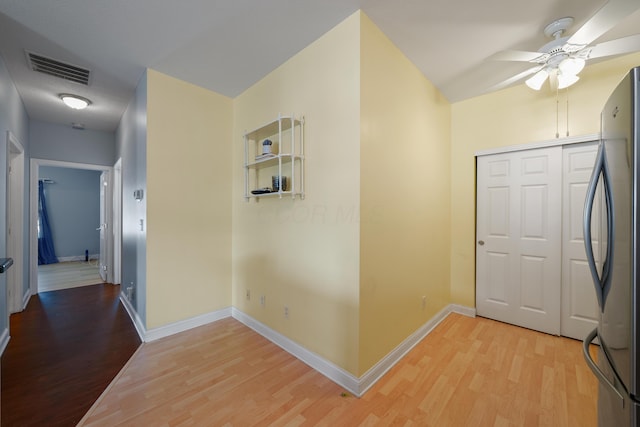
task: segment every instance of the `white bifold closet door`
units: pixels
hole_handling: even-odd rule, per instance
[[[585,194],[597,152],[597,143],[589,143],[479,156],[477,160],[477,198],[476,307],[479,315],[552,334],[566,336],[582,340],[596,326],[598,317],[597,303],[586,259],[582,228]],[[598,230],[593,228],[594,252],[599,253],[597,246]],[[598,215],[600,211],[597,198],[594,215]],[[591,224],[600,224],[595,217]]]
[[[476,308],[479,315],[556,335],[560,332],[561,264],[562,146],[477,157],[477,221]]]

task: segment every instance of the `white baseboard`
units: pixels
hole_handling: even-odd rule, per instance
[[[477,314],[476,308],[464,306],[456,304],[450,304],[451,310],[451,312],[457,313],[465,316],[475,318]]]
[[[137,332],[142,342],[150,342],[162,338],[200,326],[207,324],[226,318],[231,317],[231,309],[230,307],[173,323],[160,327],[147,330],[142,320],[124,293],[120,293],[120,300],[132,321]]]
[[[29,288],[23,296],[22,301],[22,310],[23,312],[26,308],[31,296],[31,291]]]
[[[304,347],[239,310],[234,307],[232,309],[232,317],[258,333],[328,378],[346,389],[353,394],[360,396],[357,377],[320,356],[310,351]]]
[[[396,364],[414,347],[424,338],[443,320],[451,313],[454,312],[471,317],[475,317],[475,309],[458,305],[450,304],[428,321],[370,369],[360,378],[337,366],[331,362],[312,352],[283,335],[235,308],[232,308],[232,316],[239,321],[282,348],[314,369],[355,395],[360,397],[388,371]]]
[[[59,262],[83,261],[85,261],[85,255],[80,255],[76,256],[57,257]],[[99,254],[90,254],[89,256],[89,260],[98,260],[99,258]]]
[[[9,333],[9,329],[7,328],[6,327],[0,336],[0,356],[3,354],[7,346],[10,339]]]
[[[145,340],[146,329],[142,320],[139,316],[137,312],[133,307],[130,302],[122,292],[120,294],[120,299],[126,311],[131,319],[141,341],[144,342]]]
[[[450,304],[444,308],[412,334],[366,372],[359,380],[359,396],[363,395],[366,391],[380,379],[411,350],[423,339],[441,322],[451,313],[453,312],[471,317],[475,317],[475,309],[458,305]]]
[[[156,328],[150,329],[146,331],[144,341],[149,342],[197,327],[217,321],[226,318],[231,317],[232,311],[231,307],[222,309],[180,321]]]
[[[143,342],[149,342],[226,318],[232,317],[256,332],[350,392],[356,396],[360,397],[373,385],[379,380],[442,321],[451,313],[456,313],[470,317],[476,317],[475,308],[452,304],[448,305],[429,320],[359,378],[328,360],[313,352],[234,307],[230,307],[160,327],[149,330],[145,329],[144,324],[124,294],[120,294],[120,299],[133,322],[140,337]]]

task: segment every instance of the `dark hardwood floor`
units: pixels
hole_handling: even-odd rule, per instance
[[[42,293],[32,297],[24,312],[11,315],[10,322],[11,339],[2,357],[1,364],[1,405],[0,410],[2,427],[22,426],[75,426],[80,420],[140,345],[140,340],[130,319],[118,299],[120,287],[108,284],[102,284]]]

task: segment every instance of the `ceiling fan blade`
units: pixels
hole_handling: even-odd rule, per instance
[[[530,62],[544,55],[543,53],[539,52],[517,51],[515,50],[504,50],[506,51],[501,51],[494,54],[489,57],[488,60],[503,61],[515,61]]]
[[[611,29],[618,24],[621,20],[634,12],[640,8],[640,3],[636,0],[609,0],[606,4],[593,15],[574,35],[570,37],[567,43],[573,45],[586,46]]]
[[[596,58],[629,53],[637,51],[640,51],[640,34],[638,34],[598,44],[592,47],[590,52],[588,58]]]
[[[511,77],[488,88],[487,91],[488,92],[496,91],[507,87],[523,79],[528,76],[538,72],[544,67],[542,66],[535,66],[524,71]]]

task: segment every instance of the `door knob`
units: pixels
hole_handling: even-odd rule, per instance
[[[482,246],[486,243],[482,240],[479,240],[478,243],[481,247]]]

